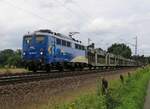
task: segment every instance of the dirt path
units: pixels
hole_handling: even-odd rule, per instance
[[[145,99],[144,109],[150,109],[150,82],[149,82],[147,91],[147,95]]]
[[[134,69],[124,69],[122,70],[109,72],[93,74],[82,75],[78,76],[61,78],[56,79],[46,80],[35,82],[19,84],[15,85],[1,86],[0,89],[0,109],[43,109],[39,106],[50,105],[60,104],[62,103],[71,101],[75,99],[81,95],[85,94],[90,92],[91,93],[95,91],[97,82],[97,78],[98,78],[102,75],[104,76],[109,80],[118,78],[120,74],[124,74],[126,75],[130,70],[130,72],[136,70]],[[109,75],[105,73],[110,73]]]

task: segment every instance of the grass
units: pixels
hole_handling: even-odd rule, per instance
[[[22,68],[0,68],[0,74],[9,74],[20,73],[24,73],[28,71]]]
[[[142,109],[144,104],[144,100],[146,93],[147,86],[150,79],[150,68],[148,67],[144,68],[146,69],[140,69],[136,71],[137,72],[133,74],[129,77],[124,77],[125,81],[122,84],[120,80],[116,80],[110,81],[109,86],[109,91],[106,95],[102,95],[101,90],[101,85],[99,84],[97,84],[97,88],[96,93],[92,94],[88,94],[80,96],[80,97],[73,102],[71,103],[61,105],[57,105],[56,104],[55,109]],[[51,109],[49,106],[42,108],[44,109]],[[97,82],[100,83],[100,80]]]

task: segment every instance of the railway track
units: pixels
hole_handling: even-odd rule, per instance
[[[58,72],[46,73],[42,72],[34,73],[24,73],[20,74],[8,75],[0,75],[0,86],[5,85],[20,83],[30,82],[33,81],[37,81],[46,79],[59,78],[73,76],[88,74],[95,73],[99,73],[106,72],[107,70],[107,74],[111,71],[120,70],[118,69],[106,69],[102,70],[91,70],[75,71],[68,71],[60,72],[56,71]]]

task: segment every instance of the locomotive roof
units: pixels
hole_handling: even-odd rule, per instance
[[[75,43],[79,44],[84,45],[82,42],[71,37],[64,35],[60,33],[56,33],[49,30],[38,30],[40,31],[36,31],[30,34],[27,35],[50,35],[54,37],[59,38],[66,40],[66,39]]]

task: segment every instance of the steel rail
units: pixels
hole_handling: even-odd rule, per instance
[[[0,76],[0,86],[13,84],[20,83],[24,83],[29,82],[42,80],[47,79],[61,78],[66,77],[76,76],[80,75],[91,74],[98,73],[107,72],[115,71],[119,71],[121,69],[105,69],[103,70],[91,70],[75,71],[71,71],[57,72],[47,73],[43,72],[33,73],[28,73],[18,74],[6,76]],[[105,73],[107,74],[109,73]]]

